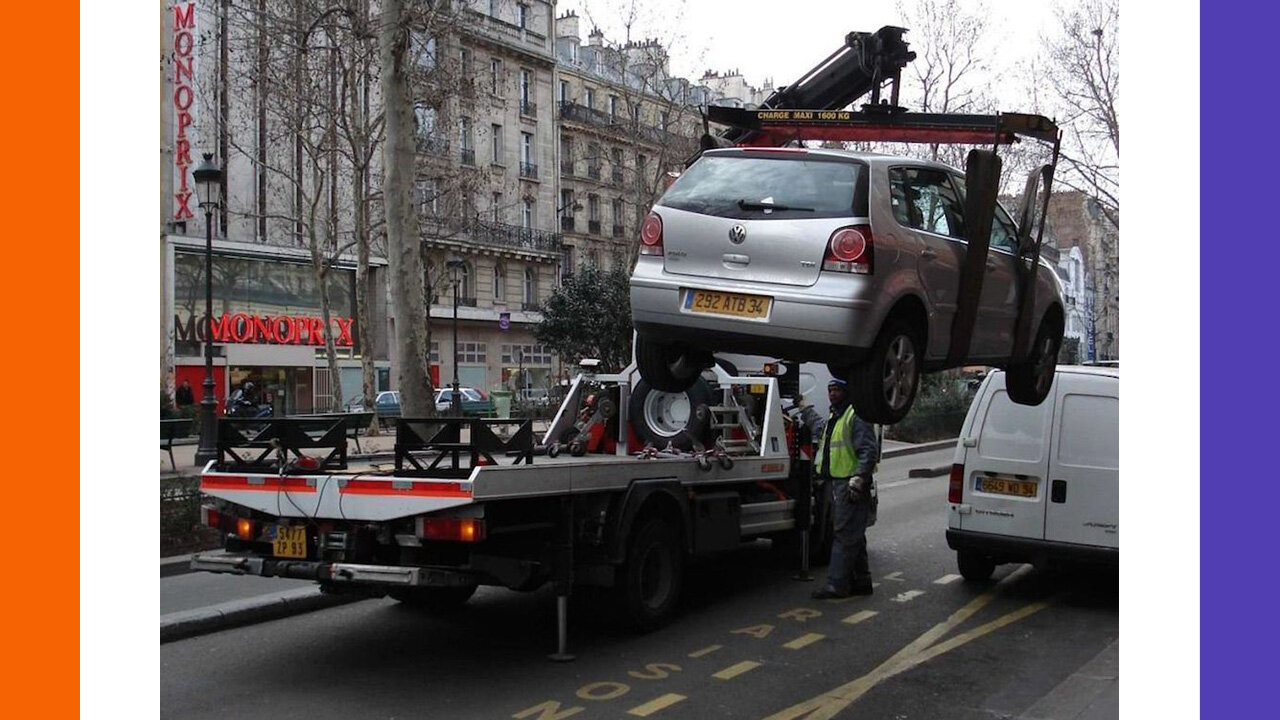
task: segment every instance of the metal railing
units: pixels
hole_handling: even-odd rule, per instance
[[[416,135],[415,144],[417,152],[429,154],[443,154],[447,149],[447,138],[441,134],[436,133]]]
[[[601,221],[597,220],[588,220],[588,232],[591,234],[600,234],[601,230]]]
[[[456,239],[468,241],[481,245],[559,256],[563,249],[563,237],[561,233],[539,230],[472,218],[450,218],[444,222],[444,230],[463,236]]]
[[[618,167],[614,167],[611,172],[611,178],[613,182],[620,183],[623,181],[623,172],[622,168]]]
[[[475,164],[475,150],[468,148],[461,148],[460,155],[461,163],[465,165],[474,166]]]
[[[620,238],[624,236],[625,230],[624,225],[616,224],[612,226],[612,238]]]
[[[568,176],[574,176],[574,161],[570,160],[562,160],[560,164],[560,169],[562,174]]]
[[[458,302],[459,306],[469,307],[473,307],[473,308],[477,306],[477,298],[473,296],[474,297],[459,297]]]
[[[560,221],[561,229],[564,231],[574,231],[575,219],[573,216],[561,216]]]
[[[520,100],[520,115],[528,117],[536,117],[537,111],[537,105],[535,102],[528,100]]]
[[[521,162],[520,164],[519,171],[520,177],[528,179],[538,179],[538,167],[536,164]]]
[[[601,176],[601,169],[599,165],[589,165],[588,167],[587,174],[588,178],[595,180],[599,180]]]

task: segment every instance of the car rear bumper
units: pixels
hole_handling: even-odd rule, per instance
[[[1118,548],[1074,544],[952,529],[947,529],[946,536],[948,546],[954,550],[975,551],[992,557],[998,562],[1029,562],[1039,565],[1049,561],[1059,561],[1118,566],[1119,560]]]

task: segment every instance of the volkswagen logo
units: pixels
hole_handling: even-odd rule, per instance
[[[743,225],[737,224],[730,229],[728,236],[731,242],[735,244],[741,244],[745,239],[746,231]]]

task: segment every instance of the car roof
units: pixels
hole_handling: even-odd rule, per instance
[[[805,154],[855,160],[876,166],[911,164],[952,172],[959,172],[957,169],[943,163],[905,156],[884,154],[866,151],[857,151],[829,148],[783,148],[783,150],[795,150],[794,155],[778,153],[776,149],[765,149],[782,158],[801,159]],[[762,149],[746,147],[742,148],[724,148],[709,150],[703,153],[704,156],[727,156],[748,154],[754,151],[758,153]]]
[[[1101,376],[1119,378],[1119,368],[1115,367],[1086,365],[1057,365],[1056,372],[1060,374],[1071,374]],[[996,370],[992,373],[1002,373],[1005,371],[1000,370]]]

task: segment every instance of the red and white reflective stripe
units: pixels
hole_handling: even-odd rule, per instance
[[[397,479],[352,479],[338,485],[340,492],[344,494],[395,496],[457,497],[472,498],[472,491],[463,487],[462,483],[456,482],[428,481],[412,481]]]
[[[207,474],[201,477],[200,490],[221,490],[266,491],[276,492],[283,491],[306,493],[316,493],[315,479],[306,477],[283,477],[272,475],[235,476],[231,475],[211,475]]]

